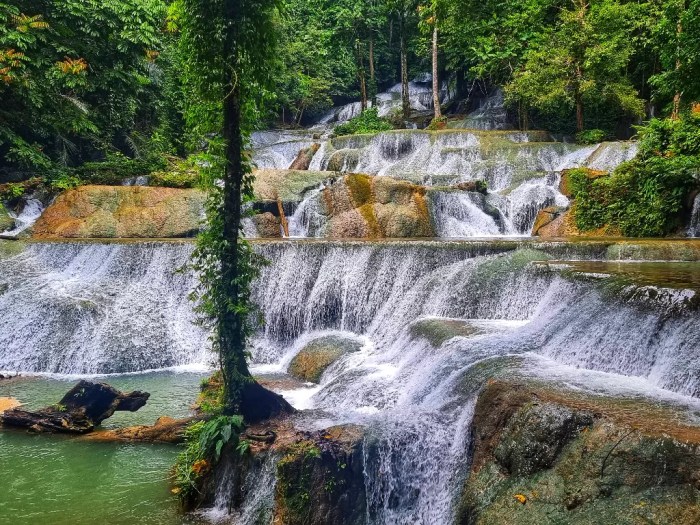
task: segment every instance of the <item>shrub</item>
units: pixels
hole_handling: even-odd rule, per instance
[[[178,188],[192,188],[201,185],[201,171],[194,157],[190,157],[185,160],[174,157],[168,158],[168,165],[165,170],[155,171],[150,174],[149,185],[154,186],[160,186]]]
[[[606,140],[607,136],[606,132],[600,129],[591,129],[578,132],[576,135],[576,142],[579,144],[596,144]]]
[[[376,133],[393,129],[391,123],[386,119],[378,116],[378,112],[376,108],[368,108],[359,115],[345,123],[338,125],[333,129],[336,136],[357,134]]]
[[[646,126],[639,129],[640,143],[638,156],[634,160],[621,164],[610,177],[589,178],[586,170],[573,170],[569,173],[572,196],[575,200],[574,219],[577,227],[583,231],[595,229],[608,225],[618,229],[623,235],[633,237],[655,237],[670,234],[682,227],[687,197],[693,189],[700,187],[700,118],[689,116],[682,121],[653,120]]]
[[[447,118],[443,116],[439,118],[433,118],[429,124],[426,129],[430,131],[433,131],[445,129],[447,125]]]
[[[174,487],[172,491],[185,503],[190,503],[200,492],[202,481],[219,459],[224,446],[233,446],[241,454],[247,452],[249,446],[248,442],[240,440],[240,435],[244,428],[242,416],[220,416],[207,421],[199,421],[190,425],[185,432],[185,449],[178,457],[174,470]]]
[[[99,162],[88,162],[72,170],[73,175],[77,177],[86,183],[106,185],[120,185],[126,179],[148,175],[153,171],[165,169],[167,165],[165,159],[161,157],[149,159],[132,159],[120,154],[108,154],[106,160]]]

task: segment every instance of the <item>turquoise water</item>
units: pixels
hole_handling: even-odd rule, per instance
[[[96,443],[80,441],[68,436],[46,435],[30,435],[23,431],[5,430],[0,435],[0,524],[16,525],[33,524],[77,525],[88,524],[151,524],[164,525],[192,523],[193,518],[181,516],[176,499],[169,491],[168,474],[180,449],[172,445]],[[123,390],[142,389],[152,394],[146,406],[136,413],[119,413],[105,422],[105,426],[118,426],[153,423],[160,415],[179,417],[187,415],[196,395],[202,374],[155,373],[139,375],[106,377],[97,379]],[[76,381],[41,378],[29,378],[20,380],[0,381],[0,396],[14,396],[33,409],[57,402]]]

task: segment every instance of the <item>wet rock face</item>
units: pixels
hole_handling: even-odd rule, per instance
[[[65,192],[48,208],[34,226],[33,237],[40,238],[172,238],[194,236],[198,232],[204,208],[205,194],[199,190],[133,186],[93,186],[87,185]]]
[[[679,423],[672,411],[663,412],[651,404],[642,406],[619,400],[608,400],[560,390],[546,390],[536,386],[493,381],[482,392],[477,403],[472,428],[473,461],[458,512],[459,524],[540,524],[545,523],[596,524],[668,523],[688,525],[700,522],[700,427]]]
[[[286,525],[359,525],[365,523],[366,515],[365,507],[366,503],[362,454],[362,428],[351,425],[345,425],[314,433],[304,433],[302,438],[281,448],[282,457],[277,465],[277,486],[275,496],[275,523]]]
[[[199,504],[211,505],[224,484],[229,510],[234,513],[260,504],[255,513],[260,518],[254,523],[273,523],[277,525],[364,525],[366,521],[366,500],[363,455],[364,429],[356,425],[342,425],[315,432],[295,431],[290,420],[277,418],[248,428],[243,437],[251,443],[250,453],[244,455],[226,448],[216,472],[204,485]],[[261,472],[274,460],[268,477]],[[270,489],[269,499],[258,500],[261,493],[265,493]],[[257,436],[273,435],[273,439],[260,440]]]
[[[563,448],[584,429],[592,425],[593,417],[589,414],[571,410],[565,407],[549,403],[543,404],[532,403],[519,410],[509,421],[494,452],[495,459],[511,474],[517,476],[529,476],[551,467]]]

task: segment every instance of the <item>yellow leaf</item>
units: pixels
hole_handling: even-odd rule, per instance
[[[527,501],[527,497],[525,495],[521,494],[516,494],[514,497],[518,502],[524,505]]]

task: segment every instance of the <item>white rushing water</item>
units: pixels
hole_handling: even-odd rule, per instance
[[[691,218],[689,226],[687,233],[688,237],[700,237],[700,193],[695,199],[693,205],[691,213]]]
[[[18,214],[11,212],[9,214],[15,221],[15,228],[0,233],[5,236],[12,237],[17,236],[33,226],[43,212],[44,207],[41,201],[35,198],[28,198],[21,212]]]
[[[300,408],[314,409],[297,420],[301,428],[314,429],[351,422],[367,428],[364,445],[367,524],[450,524],[468,465],[469,426],[477,393],[487,379],[507,374],[535,373],[586,388],[630,392],[700,404],[700,365],[697,361],[700,333],[696,312],[682,301],[667,304],[656,295],[610,295],[597,279],[568,278],[532,262],[553,257],[560,259],[599,258],[610,251],[606,245],[542,243],[543,252],[527,248],[513,251],[514,242],[412,242],[362,243],[274,242],[255,245],[271,264],[265,267],[252,293],[267,322],[253,339],[253,368],[257,373],[284,372],[293,356],[308,342],[330,335],[358,340],[358,350],[347,354],[325,371],[318,386],[306,386],[283,393]],[[142,243],[126,244],[60,243],[29,245],[0,253],[0,369],[78,373],[127,371],[207,362],[206,335],[197,325],[186,297],[194,277],[172,271],[185,263],[193,245],[185,243]],[[244,506],[229,517],[230,482],[223,473],[217,505],[206,515],[236,523],[251,523],[273,503],[275,458],[271,456],[252,470]],[[671,296],[691,297],[693,290],[668,291]]]
[[[428,111],[433,110],[432,77],[429,73],[416,78],[408,84],[410,106],[413,111]],[[386,91],[377,94],[377,112],[380,117],[385,117],[398,110],[402,107],[402,84],[398,83]],[[318,124],[325,125],[343,123],[361,114],[361,102],[357,101],[333,108],[329,111],[319,120]],[[441,104],[448,103],[452,98],[447,83],[443,81],[439,95]],[[371,99],[367,106],[372,107]]]

